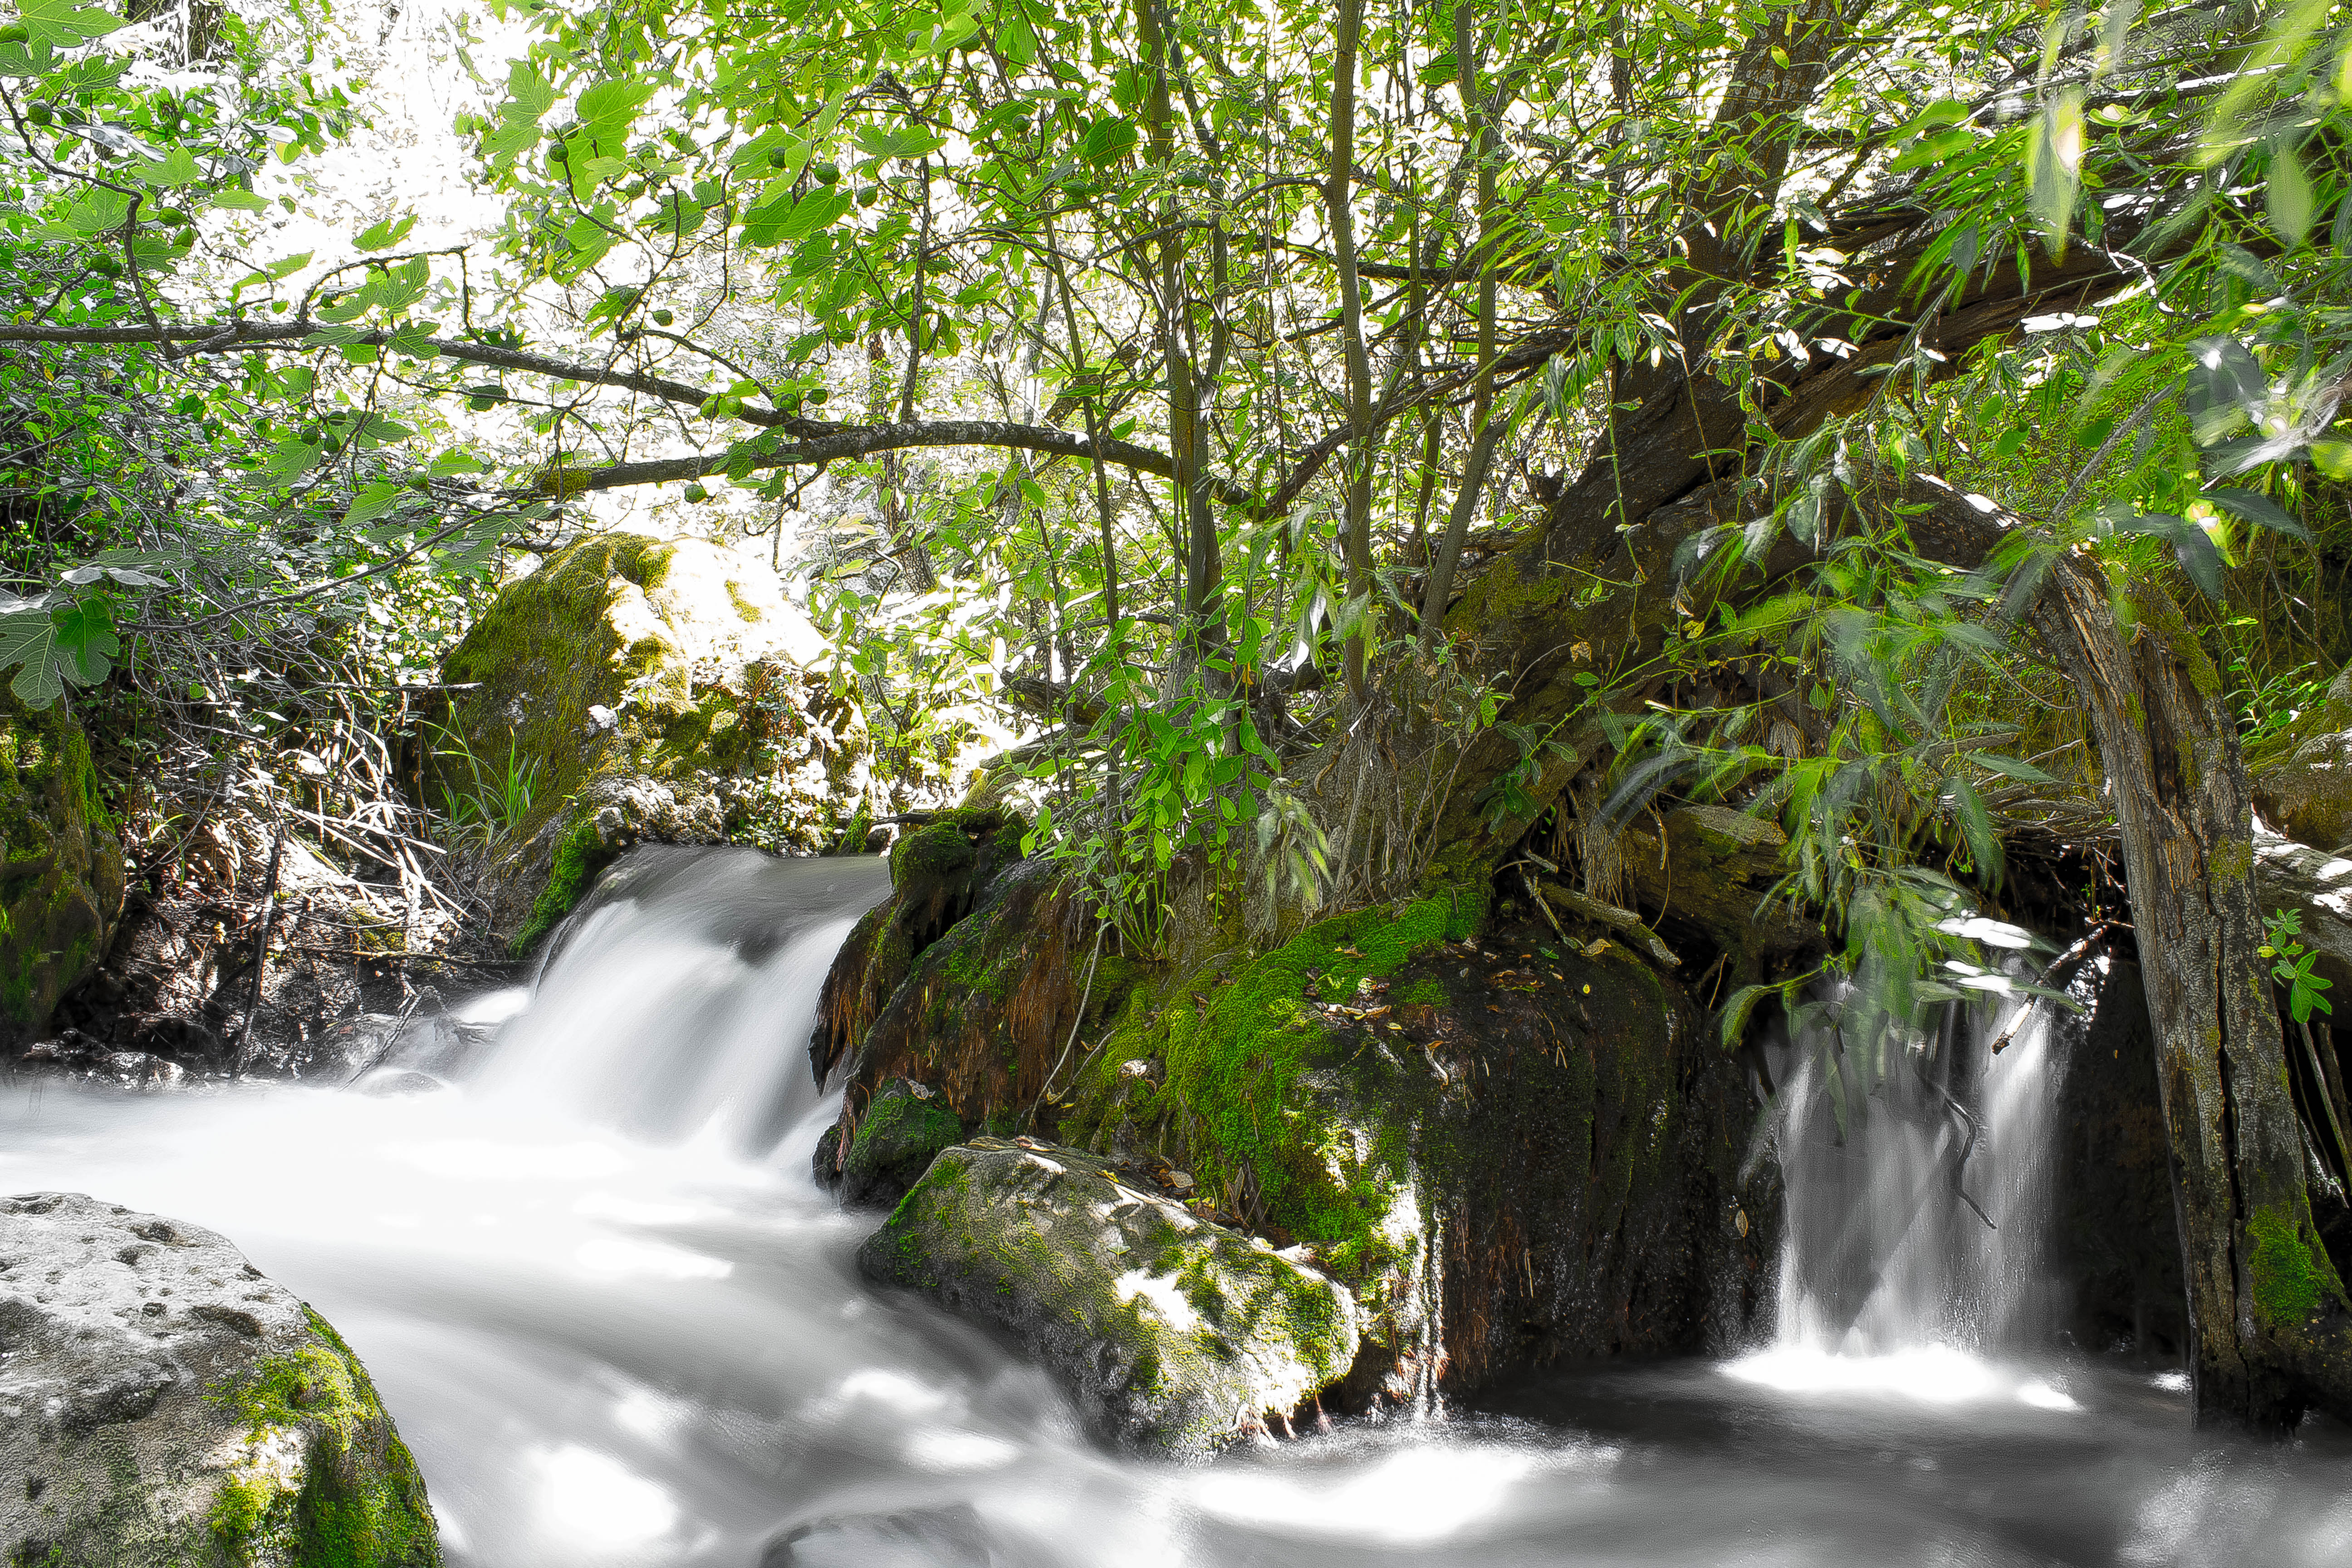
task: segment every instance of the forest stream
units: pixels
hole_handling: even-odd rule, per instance
[[[1801,1256],[1784,1268],[1781,1339],[1732,1358],[1533,1373],[1475,1401],[1343,1421],[1187,1468],[1121,1457],[1093,1440],[1047,1375],[982,1330],[861,1280],[853,1254],[869,1227],[812,1184],[809,1152],[833,1115],[801,1052],[834,950],[887,886],[877,860],[789,861],[723,848],[640,853],[558,939],[534,986],[478,994],[346,1090],[244,1084],[216,1092],[144,1096],[22,1081],[0,1091],[0,1193],[70,1188],[216,1227],[333,1321],[363,1357],[429,1483],[448,1562],[494,1568],[608,1564],[1107,1565],[1401,1563],[1807,1565],[2243,1564],[2336,1568],[2352,1561],[2352,1433],[2315,1418],[2291,1445],[2192,1430],[2185,1374],[2116,1362],[2013,1352],[2039,1290],[1999,1244],[1937,1247],[1874,1283],[1841,1352],[1821,1347],[1822,1306]],[[1791,1160],[1792,1247],[1897,1190],[1876,1167],[1811,1184]],[[2037,1201],[1998,1124],[1970,1184],[1996,1207]],[[2035,1071],[2036,1043],[2022,1039],[2003,1070]]]

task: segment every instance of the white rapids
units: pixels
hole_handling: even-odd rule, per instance
[[[534,988],[466,1005],[497,1037],[444,1088],[390,1097],[287,1085],[147,1096],[19,1080],[0,1089],[0,1191],[79,1190],[216,1227],[331,1319],[362,1353],[426,1475],[452,1563],[470,1568],[796,1564],[871,1568],[1318,1568],[1327,1564],[1685,1564],[1712,1568],[2052,1563],[2341,1568],[2352,1562],[2351,1445],[2324,1430],[2278,1450],[2193,1436],[2180,1390],[2086,1362],[2024,1363],[1990,1340],[1924,1337],[1861,1360],[1792,1338],[1758,1361],[1544,1373],[1436,1419],[1364,1421],[1186,1469],[1129,1459],[1092,1441],[1049,1380],[989,1335],[858,1279],[852,1254],[874,1218],[842,1215],[806,1175],[814,1138],[829,1117],[805,1056],[821,976],[848,926],[885,889],[875,861],[785,862],[725,850],[641,854],[565,933]]]

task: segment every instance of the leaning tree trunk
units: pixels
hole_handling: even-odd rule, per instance
[[[2134,925],[2157,1047],[2188,1294],[2198,1414],[2286,1426],[2312,1402],[2352,1410],[2352,1344],[2344,1290],[2312,1221],[2300,1128],[2291,1093],[2254,891],[2251,789],[2232,718],[2222,700],[2220,677],[2168,595],[2149,584],[2134,595],[2141,619],[2137,636],[2120,627],[2105,579],[2068,555],[2059,562],[2032,619],[2084,700],[2116,810]]]
[[[2133,626],[2121,623],[2106,576],[2071,552],[2057,555],[2027,619],[2084,703],[2112,795],[2156,1047],[2187,1290],[2198,1415],[2284,1427],[2312,1403],[2352,1415],[2352,1309],[2312,1220],[2301,1136],[2269,974],[2255,887],[2252,797],[2248,776],[2220,678],[2174,600],[2151,583],[2132,591]],[[1984,561],[2016,520],[1990,514],[1952,492],[1912,486],[1911,500],[1928,503],[1913,526],[1923,554],[1967,568]]]

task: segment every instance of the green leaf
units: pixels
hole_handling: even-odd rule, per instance
[[[386,249],[399,243],[415,226],[416,220],[414,215],[381,221],[371,226],[358,236],[354,242],[356,248],[363,253]]]
[[[391,480],[377,480],[364,487],[355,493],[345,514],[345,522],[355,526],[373,521],[393,510],[404,494],[404,487]]]
[[[43,226],[38,232],[47,238],[93,238],[121,227],[129,215],[129,196],[110,190],[92,188],[78,194],[56,220]]]
[[[70,0],[19,0],[19,19],[27,29],[32,44],[67,49],[107,35],[126,25],[123,20],[101,9],[77,5]]]
[[[535,122],[551,108],[559,96],[556,89],[531,63],[518,59],[510,67],[508,87],[509,101],[501,110],[508,118]]]
[[[2290,250],[2300,245],[2309,230],[2315,208],[2313,186],[2295,149],[2284,136],[2273,139],[2266,190],[2267,209],[2273,229],[2284,247]]]
[[[653,89],[650,83],[606,81],[583,89],[576,101],[576,110],[583,124],[582,133],[605,156],[617,156],[639,110],[652,95]]]
[[[740,235],[745,244],[760,248],[796,241],[831,224],[850,210],[854,201],[847,192],[822,189],[809,191],[796,202],[782,197],[746,215]]]
[[[2223,600],[2223,568],[2218,551],[2201,527],[2176,514],[2148,513],[2116,521],[2112,525],[2115,533],[2147,532],[2157,534],[2170,542],[2181,565],[2197,587],[2218,604]]]
[[[2045,785],[2056,784],[2060,782],[2051,774],[2029,763],[2000,754],[1976,752],[1963,753],[1966,760],[2000,775],[2021,782]]]
[[[2309,446],[2308,454],[2315,468],[2326,478],[2336,480],[2352,479],[2352,441],[2332,440],[2314,440]],[[2347,210],[2352,210],[2352,201],[2346,204]]]
[[[2054,255],[2063,259],[2079,185],[2084,138],[2081,87],[2069,86],[2053,95],[2030,129],[2027,139],[2026,173],[2032,210]]]
[[[1949,799],[1979,876],[1997,879],[2002,863],[2002,851],[2000,837],[1978,792],[1965,776],[1955,773],[1945,781],[1944,794]]]
[[[59,675],[72,683],[88,687],[104,680],[121,647],[110,611],[102,599],[87,599],[52,610]]]
[[[1897,173],[1941,162],[1954,154],[1973,148],[1978,139],[1970,130],[1955,128],[1922,136],[1911,143],[1890,163],[1890,172]]]
[[[1025,15],[1015,6],[1010,20],[998,31],[997,43],[999,50],[1009,63],[1017,68],[1029,66],[1037,57],[1040,43]]]
[[[1718,1016],[1718,1039],[1725,1050],[1734,1049],[1741,1043],[1750,1017],[1758,1005],[1778,988],[1766,984],[1749,984],[1741,987],[1729,997]]]
[[[11,685],[12,691],[29,706],[38,710],[53,703],[63,694],[63,682],[56,665],[56,624],[46,610],[19,612],[0,617],[0,669],[23,665]]]
[[[203,183],[207,177],[186,148],[175,146],[160,160],[144,160],[131,165],[131,173],[144,184],[162,187],[175,187]]]

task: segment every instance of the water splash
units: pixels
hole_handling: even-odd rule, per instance
[[[1787,1049],[1787,1075],[1773,1133],[1787,1191],[1777,1339],[1769,1352],[1735,1365],[1735,1373],[1780,1388],[1906,1391],[1931,1403],[1998,1394],[2055,1409],[2072,1403],[2051,1384],[2001,1371],[1993,1359],[2040,1352],[2049,1344],[2063,1300],[2048,1265],[2060,1068],[2050,1005],[2001,1000],[1948,1012],[1929,1031],[1894,1030],[1864,1049],[1837,1037],[1832,1020],[1811,1025]],[[1874,1370],[1841,1363],[1837,1358],[1880,1358]]]

